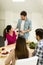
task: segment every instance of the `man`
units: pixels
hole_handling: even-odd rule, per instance
[[[35,55],[39,56],[38,57],[38,65],[43,65],[43,29],[36,29],[35,33],[36,31],[36,38],[39,42],[35,50]]]
[[[20,35],[24,36],[27,41],[29,34],[29,32],[30,32],[32,28],[32,24],[30,20],[27,18],[27,14],[26,11],[23,11],[20,13],[21,19],[18,20],[17,29],[18,27],[19,33]]]

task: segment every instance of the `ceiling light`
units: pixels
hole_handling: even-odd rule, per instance
[[[24,2],[26,0],[13,0],[13,2]]]

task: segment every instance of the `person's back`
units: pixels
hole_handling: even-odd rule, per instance
[[[18,37],[17,41],[16,42],[15,54],[18,59],[28,58],[29,57],[29,53],[26,45],[26,41],[25,38],[21,37]]]

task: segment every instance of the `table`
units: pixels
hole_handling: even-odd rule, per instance
[[[5,47],[1,47],[0,49],[5,48],[6,50],[15,49],[15,45],[17,44],[13,44]],[[2,57],[0,55],[0,65],[5,65],[5,61],[7,57],[8,56]],[[31,49],[27,46],[29,51],[29,57],[31,57],[32,56],[32,52],[35,50]]]
[[[7,57],[8,56],[1,56],[1,52],[0,54],[0,65],[5,65],[5,61]],[[13,48],[15,48],[15,44],[13,44],[5,47],[1,47],[0,50],[3,48],[5,48],[5,50],[15,49]]]

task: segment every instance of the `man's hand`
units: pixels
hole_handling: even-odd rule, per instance
[[[22,30],[21,33],[25,34],[26,32],[30,32],[32,30],[29,29],[27,30]]]
[[[24,30],[20,32],[23,34],[25,34],[26,31]]]

